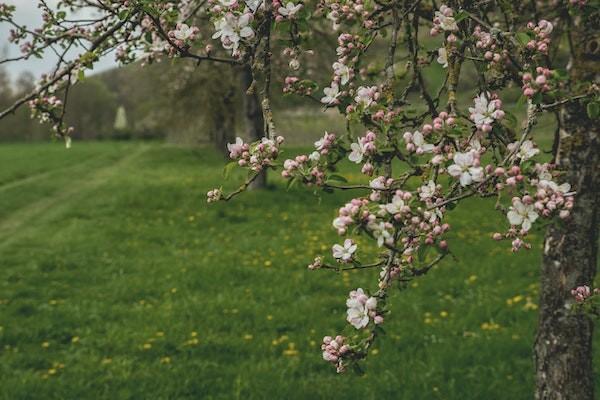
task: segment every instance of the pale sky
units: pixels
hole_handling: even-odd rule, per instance
[[[12,79],[16,79],[21,72],[26,71],[31,71],[37,78],[43,73],[51,70],[55,59],[52,52],[48,52],[47,57],[43,59],[38,59],[33,57],[25,61],[20,61],[4,64],[4,68],[8,71]],[[36,0],[3,0],[4,3],[16,6],[15,19],[17,23],[24,24],[29,28],[35,28],[41,25],[41,13],[38,7],[39,2]],[[11,26],[5,22],[0,22],[0,51],[6,49],[8,57],[12,57],[20,55],[20,51],[17,45],[8,42],[9,33]],[[113,53],[97,62],[94,72],[96,72],[116,66]],[[59,0],[47,0],[47,4],[51,5],[56,4]],[[1,54],[0,59],[4,59],[7,55]],[[83,13],[77,16],[86,16]]]

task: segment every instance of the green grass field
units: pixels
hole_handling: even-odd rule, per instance
[[[210,149],[186,149],[155,143],[77,143],[67,152],[61,144],[22,144],[0,145],[0,399],[483,399],[532,399],[533,380],[531,350],[536,322],[539,248],[512,255],[506,243],[499,245],[488,238],[505,220],[478,202],[466,202],[453,211],[450,244],[459,261],[446,260],[408,290],[393,294],[392,315],[385,322],[387,336],[378,341],[361,377],[350,373],[338,376],[321,358],[319,346],[323,336],[351,329],[344,319],[347,291],[361,286],[372,289],[377,271],[337,274],[327,271],[308,272],[305,267],[316,253],[327,254],[332,243],[340,242],[329,223],[349,193],[316,196],[301,187],[289,192],[278,178],[270,190],[247,193],[228,204],[206,205],[205,191],[220,184],[223,160]],[[232,188],[241,177],[236,175],[225,186]],[[538,248],[543,232],[534,232]]]

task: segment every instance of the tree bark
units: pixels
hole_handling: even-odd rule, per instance
[[[242,66],[241,81],[242,87],[245,93],[244,98],[244,122],[248,137],[252,141],[260,140],[264,135],[264,122],[262,110],[258,96],[255,89],[251,87],[253,81],[252,72],[249,66]],[[267,171],[263,170],[250,186],[249,189],[258,189],[266,187],[267,179]]]
[[[218,107],[217,111],[214,115],[215,120],[212,125],[214,130],[212,135],[213,142],[217,150],[223,154],[225,158],[229,158],[229,153],[227,149],[227,144],[235,141],[235,113],[231,112],[234,106],[233,102],[234,92],[234,87],[230,86],[224,94],[223,104]]]
[[[594,396],[594,374],[592,364],[592,348],[593,322],[589,316],[568,310],[573,301],[570,290],[581,285],[592,286],[597,264],[600,197],[600,130],[597,122],[589,119],[584,101],[567,103],[561,112],[561,128],[556,159],[558,166],[566,171],[565,180],[571,183],[573,189],[577,192],[570,218],[563,222],[557,222],[548,228],[545,239],[541,273],[539,324],[535,343],[536,385],[535,399],[551,400],[592,400]],[[573,55],[569,67],[570,82],[574,84],[593,81],[598,78],[598,53],[595,23],[576,21],[572,31]]]

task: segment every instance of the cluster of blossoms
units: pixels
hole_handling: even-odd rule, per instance
[[[600,295],[600,288],[595,288],[592,293],[592,291],[590,287],[586,285],[582,285],[584,286],[579,286],[574,289],[571,290],[571,294],[574,298],[577,303],[583,303],[589,298],[593,295]]]
[[[295,76],[289,76],[285,78],[283,88],[283,93],[288,94],[296,94],[302,96],[312,96],[315,89],[315,85],[311,81],[303,80]]]
[[[355,289],[349,293],[349,297],[346,302],[347,308],[347,320],[351,325],[357,329],[365,328],[372,319],[376,325],[383,323],[383,317],[377,313],[377,299],[374,297],[370,297],[365,294],[362,288]]]
[[[350,147],[351,151],[348,157],[349,160],[353,162],[358,164],[362,162],[364,157],[374,154],[376,151],[376,144],[375,146],[376,134],[371,131],[367,131],[366,135],[359,138],[357,143],[351,143]],[[368,175],[372,174],[373,170],[373,166],[369,163],[365,163],[366,168],[363,165],[363,173]]]
[[[333,222],[333,227],[337,230],[338,234],[342,235],[346,233],[349,226],[355,223],[355,219],[359,221],[367,218],[370,214],[367,207],[369,203],[369,199],[362,199],[356,198],[347,203],[339,209],[338,216]]]
[[[332,148],[334,144],[336,139],[336,135],[332,133],[325,132],[323,137],[314,143],[317,152],[321,155],[327,155]],[[317,157],[313,156],[315,158]]]
[[[324,336],[323,341],[321,348],[323,352],[322,355],[324,360],[331,363],[335,366],[338,373],[344,372],[344,367],[342,357],[351,351],[349,345],[345,344],[347,339],[344,337],[339,335],[334,338],[330,336]]]
[[[537,187],[537,191],[535,195],[536,200],[534,204],[535,208],[545,217],[551,217],[557,213],[561,219],[567,219],[570,215],[570,211],[574,205],[573,193],[569,193],[571,187],[569,183],[558,184],[552,180],[552,176],[548,171],[547,165],[536,166],[541,171],[539,174],[539,180],[531,180]]]
[[[250,24],[253,19],[253,14],[247,10],[240,13],[238,10],[224,12],[222,5],[214,5],[211,10],[216,16],[214,22],[215,31],[211,38],[216,39],[220,39],[223,47],[226,49],[231,50],[234,57],[242,56],[239,47],[241,42],[250,40],[256,35]],[[237,9],[238,5],[237,0],[232,0],[230,11],[235,6]],[[225,1],[224,4],[229,4],[229,1]]]
[[[175,29],[168,32],[169,37],[177,47],[181,48],[189,46],[189,42],[197,39],[200,31],[199,28],[182,23],[178,23]]]
[[[498,98],[496,94],[482,93],[474,99],[474,107],[469,107],[470,118],[478,129],[484,132],[488,133],[492,131],[492,124],[497,120],[502,120],[506,114],[502,109],[502,101]]]
[[[314,152],[309,155],[299,155],[294,158],[296,159],[286,159],[283,165],[282,177],[286,179],[296,177],[301,177],[304,183],[309,184],[316,184],[318,187],[324,183],[325,173],[317,164],[320,157],[319,152]]]
[[[486,31],[479,25],[474,28],[473,35],[476,40],[476,48],[482,51],[485,60],[491,63],[499,63],[503,58],[504,51],[499,45],[495,37],[490,33]]]
[[[527,25],[527,28],[534,32],[535,38],[529,41],[526,45],[527,49],[537,51],[543,54],[547,54],[549,49],[550,41],[550,36],[553,30],[553,24],[546,20],[541,20],[536,24],[530,21]]]
[[[302,9],[303,5],[301,4],[295,4],[291,2],[284,3],[278,0],[274,0],[272,5],[275,11],[276,9],[276,14],[275,18],[276,22],[281,22],[286,19],[294,19],[297,13]]]
[[[333,22],[333,28],[336,32],[342,23],[346,22],[351,23],[358,20],[363,20],[363,24],[368,28],[373,23],[367,19],[369,13],[365,8],[365,4],[363,0],[326,0],[325,5],[329,10],[326,18]]]
[[[528,72],[523,74],[522,79],[523,85],[522,87],[523,95],[530,98],[539,93],[544,93],[550,91],[551,87],[549,83],[549,79],[553,76],[553,71],[547,68],[541,67],[536,67],[536,76],[534,80],[533,74]]]
[[[214,189],[207,192],[207,203],[216,202],[222,199],[223,197],[223,193],[221,189]]]
[[[338,57],[337,61],[333,63],[333,78],[330,86],[323,90],[325,95],[320,101],[327,105],[335,105],[340,104],[340,97],[345,97],[349,92],[339,89],[349,83],[354,76],[354,71],[352,65],[357,62],[357,58],[354,54],[361,51],[364,47],[360,40],[360,36],[347,33],[343,33],[338,36],[338,46],[335,51]]]
[[[454,17],[454,13],[453,9],[445,5],[441,5],[438,12],[436,10],[433,21],[433,26],[430,32],[431,36],[435,36],[443,32],[452,32],[458,30],[458,26]]]
[[[327,155],[335,143],[336,135],[332,133],[325,132],[324,136],[314,143],[316,150],[308,155],[299,155],[292,159],[286,159],[283,165],[282,177],[287,178],[298,177],[302,177],[304,183],[313,183],[317,185],[321,185],[324,183],[325,173],[319,166],[319,161],[321,157]]]
[[[270,166],[277,157],[279,153],[279,148],[285,139],[281,136],[279,136],[274,140],[266,138],[262,138],[261,141],[252,144],[244,143],[242,139],[238,137],[235,143],[228,144],[227,147],[230,153],[230,158],[238,161],[238,164],[243,167],[248,167],[255,172],[259,172],[264,168]]]

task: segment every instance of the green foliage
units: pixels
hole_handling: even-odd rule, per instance
[[[536,249],[512,255],[487,236],[505,221],[492,207],[479,201],[461,203],[451,214],[453,229],[448,242],[458,261],[447,258],[434,272],[388,299],[395,317],[386,321],[387,340],[377,342],[359,377],[351,373],[337,377],[321,359],[319,347],[322,335],[336,333],[346,326],[343,301],[349,290],[368,283],[378,271],[337,274],[326,271],[306,271],[307,254],[331,252],[320,244],[341,241],[326,221],[333,217],[330,211],[350,197],[347,192],[317,198],[301,187],[285,191],[284,182],[274,177],[274,190],[249,192],[235,202],[207,206],[204,201],[206,190],[223,185],[230,191],[244,178],[237,172],[222,183],[222,159],[212,149],[194,150],[155,144],[76,142],[68,152],[59,144],[2,145],[0,153],[0,283],[0,398],[5,399],[321,399],[528,399],[532,398],[531,349],[536,321],[537,279],[542,231],[532,232]],[[362,240],[360,258],[367,261],[375,251]],[[343,175],[359,176],[356,165],[343,164]]]

